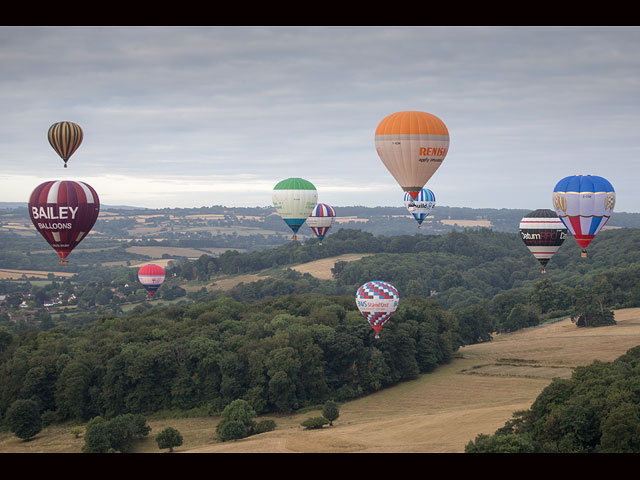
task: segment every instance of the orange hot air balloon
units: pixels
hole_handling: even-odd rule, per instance
[[[407,191],[415,199],[423,187],[441,165],[449,149],[449,132],[444,122],[434,115],[429,113],[418,111],[401,111],[387,116],[379,124],[375,132],[375,144],[377,152],[383,163],[406,193]]]

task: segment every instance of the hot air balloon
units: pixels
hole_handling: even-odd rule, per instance
[[[100,208],[99,198],[95,190],[89,185],[83,182],[69,181],[48,181],[37,186],[31,194],[28,206],[30,217],[36,229],[60,256],[60,265],[67,265],[66,257],[90,232],[98,217]]]
[[[378,125],[375,132],[375,144],[377,152],[383,163],[405,192],[409,192],[412,197],[416,199],[421,189],[441,165],[448,151],[449,145],[449,133],[445,124],[437,117],[429,113],[417,111],[402,111],[387,116]]]
[[[148,264],[140,268],[138,272],[138,277],[140,282],[152,298],[155,293],[164,281],[165,277],[165,272],[163,268],[154,264]]]
[[[369,323],[376,333],[375,338],[379,338],[379,334],[382,328],[395,311],[399,302],[399,295],[397,289],[392,285],[383,281],[371,281],[361,286],[358,290],[356,296],[356,303],[361,313]]]
[[[587,247],[596,235],[608,221],[613,211],[615,203],[615,190],[609,181],[602,177],[590,175],[574,175],[565,177],[556,184],[552,197],[553,205],[558,216],[582,248],[582,258],[587,256]]]
[[[288,178],[275,185],[272,195],[273,204],[276,210],[293,232],[293,240],[297,239],[297,232],[310,214],[317,202],[317,191],[314,185],[310,182],[301,178]]]
[[[53,148],[64,161],[64,167],[67,168],[67,162],[83,141],[83,132],[79,125],[73,122],[65,121],[52,124],[48,131],[48,138],[49,142]]]
[[[435,195],[431,190],[422,188],[415,199],[411,195],[408,191],[404,193],[404,202],[405,206],[418,223],[418,228],[420,228],[423,221],[429,214],[436,203]]]
[[[324,203],[318,203],[314,208],[306,221],[307,224],[317,236],[320,241],[320,245],[322,245],[322,241],[329,230],[334,223],[336,214],[334,208]]]
[[[522,240],[542,266],[541,273],[546,273],[545,268],[547,264],[560,247],[567,236],[567,229],[554,211],[547,209],[538,209],[527,214],[521,219],[519,227]]]

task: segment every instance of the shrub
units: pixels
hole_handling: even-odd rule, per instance
[[[275,429],[276,425],[275,421],[271,419],[267,419],[259,422],[257,424],[254,430],[254,434],[258,434],[270,431],[272,431]]]
[[[249,433],[247,427],[243,423],[236,421],[221,421],[216,428],[217,435],[219,440],[223,442],[231,440],[239,439],[247,437]]]
[[[323,426],[330,423],[326,418],[321,416],[319,417],[311,417],[301,423],[301,425],[307,429],[318,429],[323,428]]]

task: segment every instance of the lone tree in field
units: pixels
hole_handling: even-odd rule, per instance
[[[41,431],[42,427],[42,422],[38,406],[33,400],[19,399],[14,402],[7,411],[6,416],[7,423],[12,433],[24,440],[29,440]]]
[[[228,404],[223,411],[221,420],[216,429],[219,440],[223,442],[236,439],[244,438],[250,435],[256,425],[254,418],[257,414],[248,402],[242,399],[237,399]]]
[[[333,426],[333,421],[339,417],[339,410],[337,405],[334,401],[328,400],[324,405],[322,411],[322,416],[328,420],[330,426]]]
[[[159,449],[163,449],[168,448],[169,452],[173,452],[173,448],[182,445],[183,441],[182,436],[178,430],[172,427],[167,427],[156,436],[156,440]]]

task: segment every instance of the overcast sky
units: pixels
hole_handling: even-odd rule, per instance
[[[96,188],[102,204],[150,207],[268,206],[274,185],[287,177],[303,177],[317,186],[319,201],[333,205],[402,206],[403,192],[378,157],[373,143],[376,126],[387,114],[404,110],[423,110],[443,119],[450,132],[450,153],[426,186],[435,192],[438,205],[481,208],[552,208],[551,195],[555,183],[567,175],[588,174],[605,176],[617,191],[616,211],[640,212],[640,27],[242,27],[0,27],[0,201],[27,201],[32,189],[46,180],[82,180]],[[83,127],[84,140],[66,168],[47,140],[47,131],[52,122],[71,120]]]

